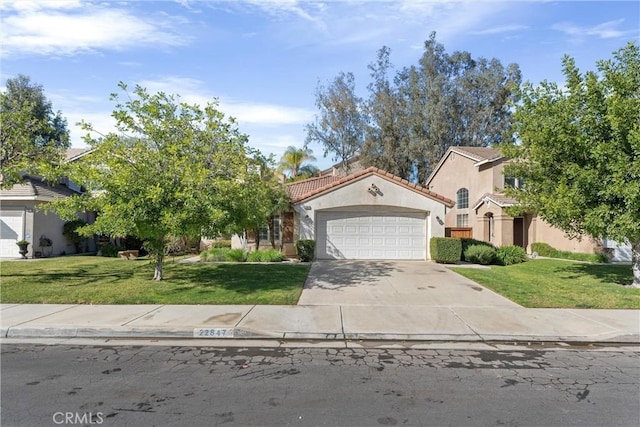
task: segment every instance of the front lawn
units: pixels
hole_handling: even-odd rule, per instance
[[[0,303],[108,304],[263,304],[286,305],[297,303],[309,270],[309,265],[295,264],[181,264],[168,259],[164,267],[164,279],[160,282],[153,282],[153,264],[147,259],[129,260],[89,256],[68,256],[43,260],[25,261],[5,261],[0,264]]]
[[[532,308],[586,308],[609,309],[640,309],[640,290],[621,286],[632,282],[631,266],[625,265],[594,264],[548,259],[536,259],[524,263],[504,267],[500,266],[493,266],[489,269],[458,268],[450,267],[454,271],[500,294],[525,307]]]

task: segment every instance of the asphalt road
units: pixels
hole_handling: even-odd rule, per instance
[[[632,352],[565,350],[531,350],[517,351],[279,348],[236,348],[137,346],[94,346],[3,344],[1,366],[1,426],[101,425],[105,426],[326,425],[401,425],[466,425],[549,426],[553,425],[608,426],[636,426],[640,424],[640,354]]]

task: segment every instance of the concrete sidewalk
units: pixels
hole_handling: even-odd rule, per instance
[[[237,338],[297,340],[401,340],[480,342],[484,341],[525,342],[580,342],[640,344],[640,310],[527,309],[520,307],[417,306],[391,305],[314,305],[278,306],[253,305],[241,306],[191,305],[53,305],[1,304],[0,309],[0,337],[13,338],[153,338],[157,339],[200,338],[222,339]]]

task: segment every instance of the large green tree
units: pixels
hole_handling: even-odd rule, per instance
[[[102,234],[114,237],[131,236],[141,239],[155,256],[154,280],[161,280],[165,246],[170,236],[215,236],[229,226],[229,211],[249,172],[246,141],[247,137],[239,132],[233,119],[226,119],[214,101],[203,108],[178,102],[178,97],[164,93],[150,94],[142,87],[136,86],[131,93],[123,82],[119,85],[125,99],[114,93],[110,98],[117,103],[112,114],[117,124],[117,131],[96,139],[87,134],[85,141],[94,150],[91,154],[70,165],[68,173],[72,181],[82,185],[87,189],[86,193],[57,201],[52,207],[64,218],[74,219],[77,211],[92,210],[98,213],[96,222],[79,229],[85,235]],[[90,124],[84,123],[85,130],[93,131]]]
[[[507,174],[524,178],[525,187],[520,190],[510,188],[509,193],[518,199],[525,209],[532,210],[549,223],[562,229],[572,236],[590,235],[597,238],[609,237],[620,242],[629,241],[632,248],[633,285],[640,288],[640,49],[637,43],[632,43],[614,53],[612,59],[597,61],[596,71],[580,72],[573,59],[567,56],[563,58],[563,71],[566,81],[563,86],[545,81],[536,86],[530,83],[524,84],[521,90],[521,100],[514,115],[515,143],[504,148],[505,154],[514,160],[506,169]]]
[[[333,161],[345,162],[345,170],[349,171],[349,163],[362,147],[364,136],[365,114],[362,99],[356,96],[355,79],[353,73],[341,73],[326,87],[318,85],[316,92],[316,103],[319,113],[314,122],[306,126],[307,137],[306,144],[313,143],[318,143],[324,147],[324,157],[331,153]]]
[[[0,94],[0,173],[2,177],[0,184],[1,188],[9,188],[22,180],[23,174],[41,175],[52,178],[56,165],[60,164],[64,157],[65,149],[69,147],[69,134],[66,121],[62,116],[60,111],[54,113],[52,104],[45,96],[43,87],[32,82],[28,76],[20,75],[6,81],[6,90]]]
[[[504,67],[498,59],[473,58],[469,52],[456,52],[448,54],[433,32],[424,44],[424,51],[417,64],[403,68],[391,75],[390,49],[386,46],[379,50],[376,60],[369,66],[372,82],[368,85],[369,97],[364,101],[356,95],[353,75],[341,73],[327,88],[319,86],[315,101],[321,113],[315,124],[308,125],[308,141],[318,142],[341,160],[349,159],[356,153],[361,153],[361,163],[365,166],[375,166],[412,181],[424,182],[447,149],[451,145],[485,146],[502,143],[504,134],[509,130],[511,111],[509,107],[521,78],[518,66],[514,64]]]

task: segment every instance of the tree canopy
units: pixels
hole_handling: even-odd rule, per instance
[[[597,61],[596,70],[581,74],[572,57],[564,56],[562,63],[566,81],[563,86],[545,81],[537,85],[525,83],[520,90],[521,101],[516,107],[513,126],[515,141],[504,148],[504,153],[514,161],[504,169],[506,174],[524,179],[524,189],[509,189],[508,193],[520,201],[523,207],[536,213],[546,221],[573,236],[590,235],[597,238],[608,238],[631,243],[635,286],[640,287],[640,49],[637,43],[631,43],[614,53],[612,59]]]
[[[432,33],[424,45],[424,51],[417,64],[402,68],[393,74],[389,47],[381,47],[375,61],[369,65],[371,81],[368,87],[369,97],[365,101],[355,94],[355,81],[351,73],[342,73],[327,87],[319,86],[315,100],[321,114],[315,123],[307,126],[307,142],[317,142],[325,146],[325,155],[332,152],[340,161],[349,160],[356,153],[360,153],[360,162],[365,166],[375,166],[412,181],[424,182],[447,149],[451,145],[485,146],[502,143],[505,133],[509,132],[511,111],[509,107],[515,98],[515,91],[521,78],[518,66],[514,63],[505,68],[498,59],[473,58],[469,52],[456,52],[448,54]]]
[[[92,210],[98,213],[95,223],[79,228],[84,235],[102,234],[114,237],[133,236],[144,241],[145,246],[156,255],[155,280],[161,280],[165,244],[170,236],[214,236],[230,227],[233,205],[250,174],[247,137],[239,132],[233,119],[225,119],[224,114],[218,110],[216,101],[203,108],[179,102],[177,96],[161,93],[151,94],[138,85],[131,93],[123,82],[119,86],[125,96],[123,101],[117,92],[110,98],[117,103],[113,112],[118,132],[112,132],[97,139],[87,135],[84,140],[93,149],[92,153],[69,166],[68,174],[71,180],[86,187],[86,193],[59,200],[54,203],[54,208],[63,218],[74,219],[77,211]],[[82,125],[88,131],[95,130],[87,122]]]
[[[6,91],[0,94],[0,171],[2,178],[0,184],[1,188],[8,188],[21,181],[23,174],[40,175],[51,177],[56,165],[60,164],[64,157],[65,149],[69,147],[69,134],[66,121],[62,116],[60,110],[54,114],[52,104],[45,96],[43,87],[32,82],[28,76],[19,75],[15,78],[6,81]]]

